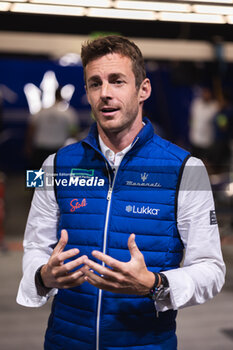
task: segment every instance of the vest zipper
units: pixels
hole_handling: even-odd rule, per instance
[[[107,231],[108,227],[109,219],[110,208],[112,196],[113,189],[114,187],[115,181],[120,165],[117,168],[115,173],[114,174],[113,181],[111,181],[111,177],[108,164],[106,160],[105,163],[107,169],[109,181],[109,187],[107,195],[107,200],[108,202],[107,207],[105,224],[104,231],[103,253],[106,254]],[[102,301],[102,291],[103,290],[99,289],[98,301],[97,314],[96,334],[96,350],[99,350],[99,342],[100,322],[101,303]],[[134,144],[138,141],[139,137],[137,137],[135,141],[132,145],[133,148]],[[102,262],[102,266],[106,266],[104,262]],[[124,157],[123,157],[121,161],[122,164],[122,161]]]
[[[112,192],[112,188],[109,188],[107,196],[107,200],[110,201],[111,200]]]
[[[109,187],[107,197],[107,202],[108,200],[106,215],[104,230],[104,236],[103,249],[103,253],[106,254],[107,231],[108,227],[109,220],[109,216],[111,201],[114,184],[118,169],[114,175],[113,181],[111,181],[111,178],[107,162],[105,162],[108,173],[109,181]],[[102,291],[101,289],[99,290],[98,301],[97,316],[96,335],[96,350],[99,350],[99,341],[100,321],[100,315],[101,307],[102,295]],[[102,266],[105,266],[105,264],[106,263],[102,262]]]

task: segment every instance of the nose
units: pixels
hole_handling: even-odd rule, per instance
[[[103,83],[101,87],[101,98],[102,100],[106,100],[106,99],[108,100],[112,98],[112,90],[110,85],[107,81],[106,83]]]

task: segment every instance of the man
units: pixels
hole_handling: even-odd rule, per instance
[[[63,147],[70,138],[76,136],[79,125],[79,117],[76,111],[72,106],[68,106],[67,103],[62,96],[62,88],[58,87],[55,92],[55,102],[50,108],[43,108],[35,115],[30,115],[26,141],[25,150],[30,159],[32,169],[38,169],[44,160],[49,155],[56,152],[59,148]]]
[[[190,108],[190,128],[189,137],[191,145],[192,154],[197,157],[204,161],[205,164],[208,165],[212,162],[212,158],[214,157],[213,150],[213,146],[215,142],[214,122],[214,118],[216,114],[219,109],[219,102],[215,99],[214,94],[211,88],[207,86],[201,86],[200,88],[199,95],[195,96],[191,103]]]
[[[176,349],[175,320],[178,308],[202,303],[220,291],[224,282],[225,267],[222,258],[213,200],[205,170],[200,160],[188,156],[187,152],[155,135],[150,122],[142,117],[143,102],[150,96],[151,89],[150,82],[146,77],[142,54],[136,45],[124,37],[108,36],[86,44],[82,48],[82,57],[87,96],[96,120],[87,138],[81,142],[62,149],[45,161],[44,168],[54,165],[57,176],[55,191],[36,190],[27,224],[24,243],[25,251],[23,263],[24,275],[21,282],[17,299],[18,303],[27,306],[42,306],[51,294],[55,296],[45,338],[45,349],[136,350]],[[186,252],[183,267],[179,267],[185,246]],[[61,186],[62,181],[70,183],[69,187]]]

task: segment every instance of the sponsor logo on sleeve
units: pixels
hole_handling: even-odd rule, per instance
[[[217,224],[217,220],[216,211],[215,210],[211,210],[210,213],[210,225],[216,225]]]

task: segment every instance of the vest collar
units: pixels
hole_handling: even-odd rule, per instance
[[[143,144],[145,143],[152,138],[154,134],[154,130],[152,125],[148,118],[143,118],[143,122],[145,123],[144,127],[143,127],[135,138],[132,143],[132,149],[135,149],[139,147]],[[99,152],[100,150],[98,136],[97,124],[95,122],[91,127],[90,131],[88,135],[82,142],[86,143],[88,144]]]

